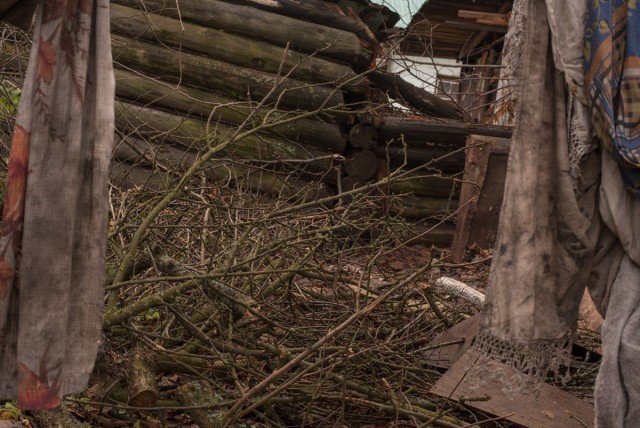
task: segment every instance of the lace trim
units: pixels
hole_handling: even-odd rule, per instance
[[[473,364],[467,371],[467,378],[472,389],[476,389],[486,386],[488,380],[498,380],[502,385],[502,391],[508,398],[523,391],[537,395],[540,385],[551,375],[553,379],[564,384],[569,378],[568,369],[563,375],[560,370],[561,366],[569,367],[573,334],[570,330],[563,338],[554,340],[543,340],[537,339],[527,340],[503,339],[486,332],[479,332],[471,349]]]
[[[593,149],[593,145],[587,107],[581,102],[578,94],[570,93],[567,108],[567,115],[569,146],[569,162],[570,172],[574,189],[579,197],[578,190],[581,177],[581,170],[582,162],[588,153]]]

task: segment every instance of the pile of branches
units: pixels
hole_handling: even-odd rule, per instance
[[[100,353],[95,379],[84,397],[68,403],[83,420],[106,426],[183,426],[192,422],[202,427],[245,426],[356,426],[379,423],[430,424],[447,427],[468,425],[450,414],[451,406],[431,398],[428,391],[440,374],[423,359],[423,347],[447,326],[463,318],[469,307],[444,303],[423,284],[439,261],[431,257],[431,250],[406,241],[412,227],[390,214],[397,200],[374,191],[354,191],[345,196],[308,201],[303,192],[295,198],[272,198],[254,193],[233,182],[202,182],[195,176],[185,190],[159,211],[167,192],[144,189],[112,189],[112,212],[104,344]]]

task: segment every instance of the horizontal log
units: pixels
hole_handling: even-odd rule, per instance
[[[304,53],[318,53],[322,55],[342,60],[350,64],[355,57],[362,54],[363,49],[357,36],[353,33],[288,17],[246,6],[227,3],[215,0],[180,0],[178,9],[175,2],[170,3],[165,0],[144,0],[145,7],[148,11],[175,18],[199,23],[208,27],[261,40],[265,40],[282,47],[287,46]],[[116,3],[134,7],[138,6],[138,0],[115,0]]]
[[[406,218],[422,220],[440,220],[449,214],[453,213],[457,208],[457,200],[447,198],[425,197],[407,197],[402,199],[402,206],[392,206],[392,212],[397,213]]]
[[[393,194],[408,194],[418,196],[433,196],[446,198],[451,197],[458,197],[460,189],[460,184],[455,181],[453,177],[441,177],[430,175],[410,175],[405,178],[397,179],[393,179],[386,188]]]
[[[331,153],[305,147],[299,144],[284,140],[257,134],[248,135],[240,139],[235,139],[234,135],[238,130],[218,123],[211,123],[208,128],[205,121],[197,119],[181,117],[153,109],[117,101],[115,107],[118,128],[128,133],[132,132],[152,142],[167,141],[180,144],[186,149],[194,151],[203,151],[216,146],[226,146],[220,149],[220,155],[229,155],[258,162],[260,161],[297,170],[307,169],[313,172],[324,172],[332,168]]]
[[[170,183],[170,177],[166,176],[160,171],[137,165],[128,164],[123,162],[112,162],[110,168],[110,183],[116,187],[128,189],[129,188],[141,188],[158,191],[165,191],[171,188]]]
[[[398,75],[376,70],[368,74],[369,79],[379,88],[384,91],[392,98],[406,105],[431,116],[444,118],[461,119],[465,114],[458,106],[435,95],[404,80]]]
[[[249,6],[297,19],[306,21],[354,33],[368,44],[373,46],[378,44],[377,39],[371,37],[371,30],[361,21],[354,20],[337,9],[331,4],[321,0],[273,0],[266,2],[263,0],[223,0],[225,2]]]
[[[206,55],[233,64],[293,77],[319,84],[335,86],[344,82],[346,90],[364,94],[367,88],[363,77],[358,78],[351,67],[321,58],[299,53],[262,41],[249,39],[221,31],[142,11],[136,8],[113,4],[111,8],[111,29],[113,33],[158,44],[162,44]]]
[[[126,187],[148,183],[154,188],[161,190],[165,189],[170,181],[193,164],[197,158],[197,153],[183,150],[168,144],[157,144],[131,137],[119,140],[114,152],[114,157],[119,161],[113,162],[112,173],[112,181],[116,181],[113,177],[119,177],[121,183]],[[256,192],[287,198],[302,197],[306,199],[327,197],[333,194],[326,185],[319,183],[310,183],[300,179],[227,159],[213,159],[203,167],[203,171],[210,180],[237,183]],[[159,171],[165,169],[166,175]],[[164,175],[164,181],[160,178]]]
[[[270,94],[269,102],[285,107],[312,110],[327,107],[334,107],[343,104],[343,98],[340,92],[328,87],[311,85],[296,79],[289,78],[280,80],[276,75],[227,63],[219,60],[170,49],[145,42],[137,41],[120,36],[112,35],[114,61],[128,68],[142,71],[158,79],[178,82],[223,93],[237,100],[250,100],[259,101]]]
[[[359,123],[354,125],[349,132],[349,141],[352,147],[356,148],[365,149],[372,149],[377,146],[379,137],[378,132],[373,126],[367,124]]]
[[[472,134],[504,138],[511,138],[512,131],[512,127],[483,124],[469,123],[458,121],[452,121],[413,117],[405,117],[385,116],[379,130],[381,139],[386,140],[396,138],[403,134],[406,140],[443,141],[458,142],[463,146],[467,136]]]
[[[268,131],[287,139],[338,153],[343,153],[346,146],[346,138],[340,130],[338,125],[326,122],[319,118],[315,119],[306,118],[289,121],[302,114],[298,112],[289,112],[264,108],[257,109],[255,102],[240,102],[223,96],[182,85],[178,87],[145,76],[120,69],[115,69],[116,83],[116,93],[118,97],[127,99],[143,105],[149,105],[182,112],[187,116],[194,114],[206,119],[210,116],[215,121],[219,120],[232,124],[243,124],[250,114],[255,113],[251,124],[255,126],[264,125],[269,125]],[[283,124],[273,125],[279,122]]]
[[[372,178],[376,175],[377,167],[377,159],[375,153],[368,150],[364,150],[357,153],[353,156],[344,161],[343,169],[348,176],[357,178],[361,180],[368,180]]]
[[[428,165],[435,170],[439,170],[451,172],[462,172],[464,169],[464,151],[454,152],[441,147],[432,147],[416,146],[408,144],[406,148],[396,144],[385,147],[381,146],[376,147],[374,151],[377,155],[390,160],[392,166],[399,166],[405,164],[409,167],[419,167],[424,165]]]

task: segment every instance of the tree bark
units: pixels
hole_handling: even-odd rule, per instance
[[[182,145],[185,149],[195,151],[206,151],[210,147],[227,143],[238,130],[216,123],[211,123],[208,130],[206,121],[178,116],[152,109],[122,102],[116,102],[116,125],[125,132],[133,131],[147,140],[157,142],[166,141]],[[307,169],[314,172],[325,172],[332,167],[331,153],[310,148],[288,141],[258,134],[252,134],[240,139],[235,140],[220,151],[220,155],[229,155],[258,162],[267,162],[276,166],[283,166],[287,165],[297,170]]]
[[[238,101],[230,98],[182,85],[178,89],[173,85],[165,83],[134,73],[116,68],[116,95],[144,105],[151,105],[183,113],[187,116],[194,113],[204,119],[211,117],[215,121],[219,120],[232,124],[242,124],[252,112],[256,111],[255,103]],[[272,127],[268,131],[272,132],[281,137],[337,153],[343,153],[346,146],[346,138],[340,130],[338,125],[318,119],[305,118]],[[289,112],[264,108],[259,108],[255,115],[252,124],[273,123],[299,116],[300,112]]]
[[[436,117],[456,119],[460,119],[464,117],[464,112],[454,104],[444,100],[404,80],[398,75],[377,70],[369,73],[368,76],[371,81],[382,90],[388,93],[391,98],[404,101],[405,104],[414,108],[428,115]]]
[[[137,346],[133,352],[129,361],[128,373],[129,375],[128,388],[128,404],[132,406],[143,407],[151,407],[155,406],[158,400],[158,389],[156,379],[156,370],[154,358],[152,354]]]
[[[459,121],[450,121],[440,120],[418,117],[403,117],[385,116],[379,130],[382,141],[385,141],[396,138],[403,134],[405,140],[434,141],[444,141],[457,143],[463,148],[467,137],[471,134],[504,138],[511,138],[512,128],[504,126],[481,124],[467,123]]]
[[[259,40],[254,40],[152,13],[142,13],[139,9],[115,4],[111,8],[111,32],[134,39],[140,39],[152,43],[161,44],[198,53],[233,64],[245,67],[258,69],[272,73],[279,73],[303,80],[320,84],[334,86],[344,83],[347,90],[362,94],[367,90],[366,80],[362,77],[358,78],[351,67],[321,58],[303,54]]]
[[[260,101],[271,92],[272,88],[277,88],[267,101],[277,105],[306,110],[313,110],[323,107],[336,107],[344,103],[341,92],[325,86],[314,86],[292,78],[280,79],[276,75],[227,63],[219,60],[183,52],[176,51],[149,43],[114,35],[112,39],[114,60],[117,64],[122,64],[129,68],[144,72],[156,78],[173,82],[183,82],[188,85],[214,90],[228,95],[237,100]]]
[[[346,160],[343,165],[343,169],[348,176],[357,178],[361,180],[368,180],[372,178],[376,175],[377,167],[377,159],[374,152],[368,150],[364,150],[357,153],[352,157]]]
[[[305,53],[317,53],[323,56],[339,59],[349,64],[363,49],[360,42],[355,34],[326,26],[311,23],[246,6],[227,3],[215,0],[179,0],[179,11],[175,6],[176,2],[168,3],[163,0],[144,0],[144,4],[148,11],[171,17],[199,23],[208,27],[261,40],[267,40],[282,47],[287,46]],[[115,0],[116,3],[134,7],[138,5],[137,0]]]
[[[379,138],[378,131],[372,126],[367,124],[359,123],[354,125],[349,132],[349,142],[353,148],[366,149],[372,149],[376,147],[378,143]]]

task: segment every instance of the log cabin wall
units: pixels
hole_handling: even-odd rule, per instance
[[[386,8],[375,7],[362,0],[321,1],[317,0],[112,0],[113,57],[116,66],[118,143],[112,172],[116,184],[143,184],[163,187],[171,170],[188,167],[204,149],[220,146],[219,159],[212,160],[206,172],[211,179],[240,180],[254,190],[281,195],[294,194],[307,182],[318,183],[315,198],[354,188],[412,168],[415,172],[381,187],[381,191],[405,195],[400,213],[429,227],[457,208],[458,179],[464,168],[464,146],[467,135],[476,134],[508,137],[509,128],[486,127],[464,122],[463,110],[375,69],[376,57],[383,54],[382,39],[398,18]],[[386,107],[387,95],[404,100],[414,113],[408,116]],[[432,233],[433,241],[444,244],[452,239],[453,227],[450,222]]]

